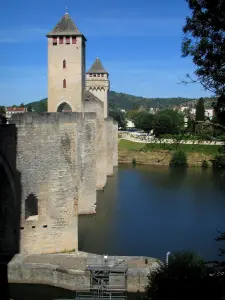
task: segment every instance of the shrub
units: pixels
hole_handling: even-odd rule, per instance
[[[205,160],[203,160],[202,163],[202,168],[204,168],[205,169],[209,167],[209,165],[207,161]]]
[[[175,167],[179,166],[186,167],[188,166],[187,161],[187,156],[185,152],[181,150],[179,150],[175,152],[172,155],[172,157],[170,163],[170,167]]]
[[[225,168],[225,155],[223,154],[217,154],[214,159],[213,162],[213,166],[217,168]]]
[[[132,163],[133,167],[137,167],[136,166],[137,163],[135,158],[133,158]]]
[[[225,141],[225,135],[223,134],[222,134],[218,136],[217,137],[218,140]]]
[[[225,145],[223,145],[219,147],[218,150],[219,153],[225,153]]]

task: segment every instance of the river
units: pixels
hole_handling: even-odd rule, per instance
[[[113,177],[109,177],[104,191],[98,192],[97,209],[97,215],[79,216],[79,250],[101,254],[118,255],[141,255],[164,259],[168,251],[187,250],[192,250],[207,260],[213,260],[218,258],[218,252],[219,244],[215,240],[219,230],[225,230],[225,189],[225,184],[220,172],[213,173],[211,169],[203,170],[201,168],[171,169],[167,167],[139,166],[135,168],[125,165],[117,168]],[[16,300],[26,300],[31,299],[35,300],[60,299],[74,299],[76,293],[53,287],[40,285],[10,284],[11,297]],[[127,297],[130,300],[137,299],[135,295]]]
[[[219,243],[214,240],[218,234],[218,230],[225,230],[225,189],[225,184],[220,172],[214,172],[210,169],[204,170],[200,168],[176,169],[160,166],[139,166],[135,167],[124,165],[117,168],[113,177],[109,177],[104,191],[98,192],[97,209],[97,215],[79,217],[79,249],[83,251],[113,255],[141,255],[165,259],[167,251],[192,250],[207,260],[213,260],[218,258]]]

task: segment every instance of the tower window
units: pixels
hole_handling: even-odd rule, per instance
[[[76,44],[77,40],[76,41],[76,37],[72,37],[72,44]]]
[[[92,74],[89,74],[90,77],[92,77]]]
[[[104,77],[104,74],[101,74],[101,77]]]
[[[95,74],[92,76],[96,77],[96,74]]]
[[[57,45],[57,37],[53,37],[53,45]]]
[[[59,44],[63,44],[63,37],[59,37]]]
[[[100,77],[100,74],[97,74],[97,77]]]
[[[70,44],[70,37],[66,37],[66,44]]]
[[[66,68],[66,60],[63,60],[63,68]]]
[[[66,88],[66,80],[64,78],[63,83],[63,88]]]

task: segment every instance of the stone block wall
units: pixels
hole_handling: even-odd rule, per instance
[[[113,153],[113,166],[118,166],[118,122],[115,120],[113,120],[113,144],[114,148]]]
[[[97,190],[99,190],[103,189],[106,183],[107,176],[106,172],[107,168],[107,151],[106,134],[104,116],[104,106],[103,102],[97,99],[97,98],[93,96],[90,98],[89,96],[84,102],[84,111],[87,112],[96,112],[96,149],[97,153],[96,158],[96,186]]]
[[[21,173],[22,191],[21,216],[21,253],[45,253],[58,252],[67,249],[69,250],[78,248],[78,225],[77,208],[76,179],[76,153],[77,141],[76,126],[73,124],[26,124],[17,126],[18,132],[17,161],[17,166]]]
[[[114,134],[113,125],[113,118],[111,117],[107,117],[109,118],[105,119],[105,124],[107,136],[107,174],[108,176],[112,176],[113,175],[114,157],[113,159],[114,153],[114,137],[113,132]]]
[[[77,173],[78,189],[78,214],[89,214],[96,213],[96,176],[97,172],[96,167],[96,160],[97,156],[96,149],[96,113],[83,113],[84,118],[82,123],[79,124],[79,138],[78,142],[79,146],[79,156],[78,160],[79,168],[79,173]]]
[[[95,206],[96,200],[96,177],[95,173],[96,167],[95,163],[96,159],[95,139],[96,113],[43,113],[39,114],[27,113],[20,116],[13,117],[11,121],[17,124],[17,164],[18,168],[21,173],[22,191],[21,214],[21,253],[52,253],[67,250],[78,249],[78,207],[84,212],[89,212]]]

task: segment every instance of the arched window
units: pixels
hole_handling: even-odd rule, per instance
[[[63,88],[66,88],[66,80],[64,78],[63,83]]]
[[[63,68],[66,68],[66,60],[63,60]]]

